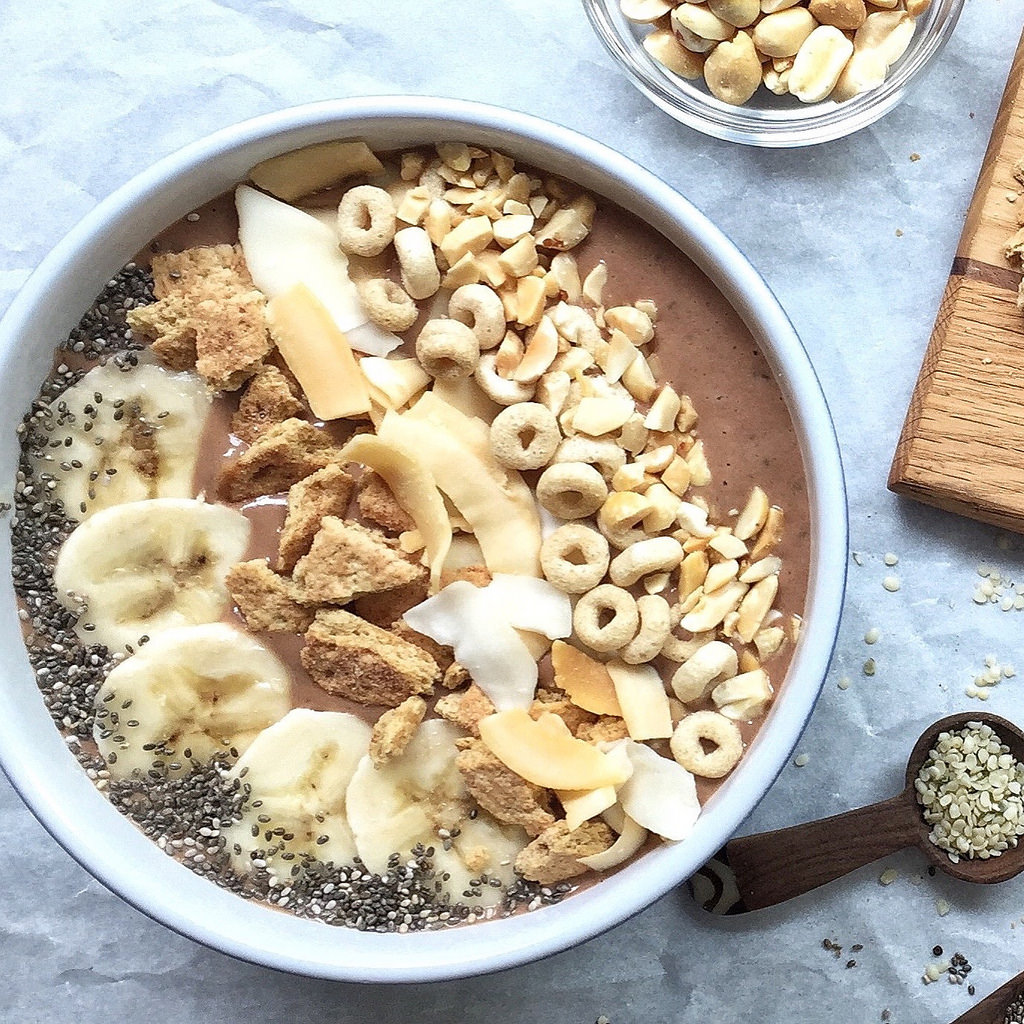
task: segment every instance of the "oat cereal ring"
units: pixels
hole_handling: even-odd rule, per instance
[[[541,566],[545,577],[554,586],[567,594],[579,594],[595,588],[603,579],[608,567],[610,553],[607,541],[596,530],[579,523],[568,523],[558,528],[543,541],[540,553]]]
[[[468,327],[457,321],[445,318],[435,318],[426,323],[417,338],[415,347],[416,355],[424,370],[433,377],[452,379],[467,377],[473,373],[480,356],[476,336]]]
[[[685,717],[676,728],[670,740],[670,750],[676,762],[695,775],[707,778],[721,778],[733,769],[742,755],[743,743],[741,734],[737,725],[721,714],[711,711],[697,711]],[[705,752],[702,741],[716,746],[711,752]]]
[[[470,327],[477,336],[481,350],[488,350],[498,345],[505,336],[506,324],[504,305],[501,299],[493,289],[483,284],[466,284],[456,289],[450,297],[448,309],[448,315]]]
[[[490,432],[490,445],[492,453],[499,462],[511,468],[521,470],[539,469],[548,463],[562,437],[555,416],[540,403],[524,402],[503,409],[492,421]]]
[[[340,247],[345,253],[366,257],[379,255],[394,239],[397,223],[395,206],[392,197],[383,189],[370,185],[361,185],[349,189],[343,196],[338,206],[337,219],[337,234]]]
[[[382,278],[376,278],[358,283],[358,288],[361,301],[366,313],[373,322],[386,330],[399,333],[409,329],[417,319],[419,311],[415,303],[400,285],[388,279]]]
[[[507,379],[501,376],[496,370],[496,356],[494,352],[487,352],[480,355],[474,374],[476,381],[487,396],[499,405],[509,406],[531,400],[535,389],[534,385]]]
[[[636,636],[619,651],[619,658],[628,664],[643,664],[651,661],[659,654],[671,628],[671,609],[668,601],[657,595],[643,595],[636,600],[640,623],[639,630]]]
[[[611,653],[625,646],[636,634],[639,624],[639,615],[636,601],[628,591],[610,584],[601,584],[581,596],[573,610],[573,622],[575,634],[582,643],[599,653]],[[610,614],[610,618],[602,625],[603,620]]]
[[[624,466],[626,461],[626,453],[623,448],[613,441],[592,439],[581,436],[574,436],[567,439],[561,443],[553,458],[553,462],[584,462],[595,466],[599,469],[606,480],[610,481],[616,472]]]
[[[714,639],[715,629],[707,632],[694,634],[688,639],[679,638],[674,632],[670,631],[663,645],[661,652],[662,656],[673,662],[684,662],[695,654],[699,650]],[[680,617],[676,607],[672,607],[672,620],[677,626]]]
[[[643,578],[656,572],[672,570],[680,563],[684,554],[682,544],[672,536],[658,536],[640,540],[631,545],[614,558],[610,567],[610,578],[613,583],[620,586],[630,586]]]
[[[539,478],[536,489],[537,499],[546,510],[562,519],[579,519],[591,515],[603,505],[608,493],[606,484],[600,473],[592,466],[582,463],[559,463],[548,466]]]
[[[441,277],[429,236],[422,227],[408,227],[395,232],[393,240],[401,271],[402,283],[407,293],[415,300],[429,298],[437,292],[440,286]]]

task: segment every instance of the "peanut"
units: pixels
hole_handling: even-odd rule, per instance
[[[816,27],[818,23],[808,9],[801,7],[793,7],[767,16],[760,20],[753,30],[752,37],[755,46],[761,53],[774,58],[784,58],[794,56]]]
[[[820,102],[831,93],[854,50],[854,44],[838,29],[832,26],[821,25],[810,34],[797,52],[789,79],[789,91],[803,103]]]
[[[686,2],[672,11],[671,18],[673,25],[677,24],[689,29],[698,36],[704,39],[720,41],[732,38],[736,31],[735,27],[716,15],[705,5]]]
[[[685,48],[670,29],[658,29],[647,35],[643,41],[644,48],[652,58],[670,71],[683,78],[691,80],[701,78],[704,61],[702,55]]]
[[[758,17],[760,13],[760,5],[759,0],[707,0],[708,7],[716,16],[729,24],[742,29],[752,24]]]
[[[864,23],[857,31],[854,37],[854,49],[861,52],[874,50],[890,66],[904,54],[914,34],[914,20],[905,11],[877,11],[868,16]]]
[[[791,94],[803,103],[815,103],[829,98],[841,102],[881,85],[892,65],[903,55],[914,37],[916,19],[930,9],[930,0],[649,0],[619,0],[626,18],[650,28],[642,43],[648,54],[670,72],[689,80],[703,78],[711,95],[734,106],[746,103],[761,84],[777,95]],[[639,361],[622,370],[622,382],[638,400],[649,401],[654,391]]]
[[[867,16],[867,12],[864,0],[810,0],[809,10],[819,23],[832,26],[844,30],[856,30],[863,24]]]
[[[713,95],[724,102],[734,105],[742,105],[752,96],[762,82],[761,64],[750,35],[740,30],[732,40],[720,43],[705,60],[704,71],[705,82]]]

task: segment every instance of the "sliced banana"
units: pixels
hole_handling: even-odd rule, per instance
[[[170,628],[216,621],[228,606],[229,596],[223,581],[230,566],[242,558],[248,545],[251,524],[243,514],[225,506],[190,499],[160,498],[113,506],[93,515],[73,531],[62,546],[55,566],[54,581],[60,601],[76,613],[86,606],[76,628],[84,641],[119,650]]]
[[[222,622],[166,630],[112,670],[97,695],[94,737],[114,779],[155,770],[175,776],[187,772],[192,758],[204,763],[218,751],[245,751],[260,732],[286,715],[291,705],[288,669],[268,650],[247,634]]]
[[[402,754],[388,761],[382,768],[375,768],[368,756],[360,760],[347,791],[348,818],[359,856],[371,872],[385,872],[391,854],[399,854],[404,861],[417,844],[433,848],[437,879],[456,902],[487,906],[500,902],[503,889],[489,885],[469,887],[482,873],[507,885],[512,881],[514,857],[528,840],[524,829],[502,826],[479,810],[474,818],[469,817],[473,804],[455,764],[454,742],[461,732],[444,720],[424,721]]]
[[[306,857],[337,864],[351,864],[356,854],[356,845],[346,818],[346,790],[360,760],[366,754],[371,734],[370,726],[351,714],[296,708],[261,733],[233,768],[231,774],[251,787],[251,798],[242,819],[224,831],[236,870],[242,875],[252,867],[253,855],[260,851],[270,873],[286,877]]]
[[[52,495],[61,500],[69,518],[80,521],[105,508],[154,497],[194,497],[193,478],[198,452],[197,440],[203,429],[212,400],[203,381],[194,374],[173,372],[147,362],[126,371],[111,363],[91,369],[79,382],[64,391],[48,408],[53,420],[52,445],[36,462],[37,472],[50,474],[57,483]]]

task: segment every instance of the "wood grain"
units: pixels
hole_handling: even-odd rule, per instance
[[[1019,532],[1024,532],[1024,318],[1016,304],[1021,273],[1010,266],[1004,255],[1005,240],[1015,232],[1024,213],[1024,196],[1011,204],[1006,197],[1022,191],[1012,172],[1016,163],[1024,160],[1024,36],[1021,37],[963,232],[890,471],[889,487],[898,493]]]
[[[912,794],[902,793],[892,799],[831,817],[788,828],[731,840],[726,847],[727,860],[735,875],[741,898],[747,910],[763,909],[810,891],[873,861],[919,843],[920,817]]]
[[[956,1019],[952,1024],[1003,1024],[1006,1010],[1024,991],[1024,972],[1013,978]]]

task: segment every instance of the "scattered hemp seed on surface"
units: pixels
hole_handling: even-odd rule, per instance
[[[794,762],[795,766],[799,767],[803,767],[808,763],[809,759],[809,755],[805,753],[800,753],[795,757]]]
[[[889,567],[897,565],[899,560],[898,556],[891,552],[887,552],[884,557],[884,564]]]
[[[895,592],[899,591],[901,585],[898,577],[891,575],[885,577],[882,584],[884,589],[889,592]]]
[[[893,868],[888,868],[881,873],[878,880],[881,885],[888,886],[895,882],[899,876],[897,869]]]
[[[874,658],[869,658],[864,662],[863,669],[863,674],[866,676],[874,676],[876,669],[876,663]]]
[[[869,645],[873,645],[877,643],[881,637],[880,629],[872,627],[865,633],[864,642]]]
[[[843,690],[848,689],[851,683],[850,678],[846,676],[842,676],[839,680],[837,684],[838,689]]]

